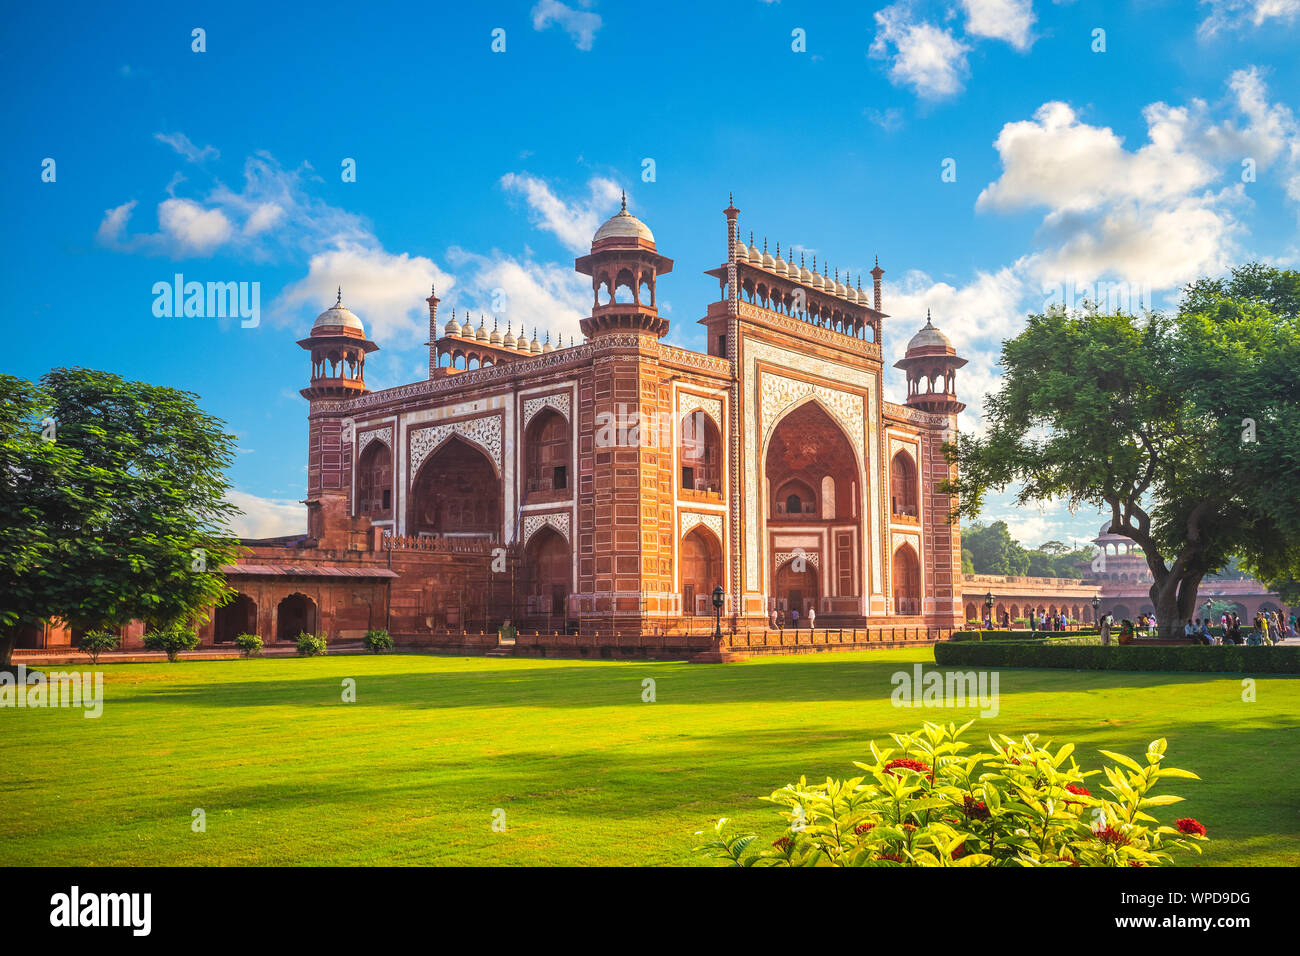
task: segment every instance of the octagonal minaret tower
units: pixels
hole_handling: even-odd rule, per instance
[[[605,332],[622,331],[646,331],[661,337],[668,331],[669,321],[659,316],[655,302],[657,277],[672,271],[673,261],[658,254],[652,232],[645,224],[628,212],[625,194],[620,212],[605,222],[594,235],[590,253],[574,261],[577,271],[592,278],[594,296],[591,316],[581,321],[582,331],[590,338]],[[619,303],[616,299],[620,287],[629,290],[632,301]],[[648,301],[643,300],[643,287]]]

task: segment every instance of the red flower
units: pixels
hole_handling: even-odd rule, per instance
[[[1128,835],[1108,824],[1104,829],[1094,830],[1094,837],[1102,843],[1116,847],[1127,845],[1130,841]]]
[[[865,833],[874,828],[874,823],[867,822],[857,825],[854,830],[855,834],[860,835]]]
[[[772,846],[786,852],[790,849],[792,842],[790,836],[782,836],[782,837],[773,842]]]
[[[885,773],[895,776],[899,776],[893,772],[894,768],[900,768],[913,771],[922,775],[932,775],[932,768],[927,764],[921,761],[910,758],[898,758],[889,762],[884,769]]]
[[[1091,796],[1090,791],[1080,785],[1072,784],[1066,785],[1066,790],[1072,794],[1084,796]]]
[[[893,854],[886,853],[880,855],[879,860],[887,860],[901,864],[905,861],[900,856]]]
[[[971,819],[976,820],[989,819],[990,813],[986,805],[983,801],[977,801],[972,797],[968,795],[963,797],[963,809],[966,816]]]
[[[1191,818],[1182,818],[1175,821],[1175,825],[1179,831],[1185,834],[1200,836],[1206,835],[1206,828],[1196,820]]]
[[[1080,865],[1078,861],[1068,857],[1058,857],[1056,862],[1064,862],[1068,863],[1071,867],[1079,867]]]

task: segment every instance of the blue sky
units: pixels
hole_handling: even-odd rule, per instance
[[[569,337],[591,294],[571,265],[600,221],[617,210],[620,188],[676,266],[658,292],[673,343],[703,349],[698,320],[718,288],[703,272],[724,259],[727,193],[733,190],[743,231],[858,277],[878,254],[885,274],[885,347],[891,363],[930,310],[970,363],[959,377],[964,429],[979,429],[982,396],[996,385],[998,345],[1048,300],[1104,286],[1117,304],[1171,306],[1184,281],[1254,258],[1296,265],[1300,200],[1300,0],[1078,2],[967,0],[876,5],[745,1],[641,4],[537,0],[514,4],[124,4],[51,14],[31,6],[6,10],[1,53],[9,147],[0,154],[8,228],[4,232],[5,372],[34,378],[53,366],[84,365],[193,390],[241,439],[233,476],[245,534],[274,534],[301,528],[305,477],[307,356],[295,344],[339,286],[382,349],[367,361],[367,384],[383,388],[424,377],[425,297],[436,279],[443,309],[490,314],[495,289],[506,291],[498,320]],[[187,280],[260,283],[261,323],[155,316],[153,286],[179,273]],[[987,517],[1006,519],[1025,544],[1092,537],[1101,519],[1053,508],[1017,510],[1006,495],[991,498]],[[888,397],[901,401],[903,388],[891,368]],[[344,160],[355,160],[356,182],[343,182]],[[504,52],[493,52],[494,30],[504,30]]]

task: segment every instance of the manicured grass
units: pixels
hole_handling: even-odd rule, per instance
[[[932,658],[928,649],[767,659],[727,665],[460,658],[402,655],[105,666],[105,713],[96,721],[75,710],[0,709],[0,865],[110,864],[699,864],[694,833],[724,815],[741,828],[772,825],[774,809],[755,798],[798,778],[850,775],[871,740],[933,720],[965,722],[977,709],[894,708],[890,675]],[[1295,743],[1300,717],[1300,679],[1258,678],[1255,703],[1242,702],[1242,679],[1227,675],[1001,670],[999,713],[969,730],[975,743],[989,733],[1038,732],[1060,742],[1073,741],[1085,770],[1100,767],[1099,747],[1139,755],[1155,736],[1169,738],[1169,764],[1195,771],[1203,781],[1170,781],[1187,802],[1157,811],[1162,817],[1194,816],[1208,827],[1211,840],[1195,863],[1300,865],[1300,760]],[[207,832],[191,833],[191,810],[206,810]],[[357,702],[341,702],[344,678],[356,679]],[[656,703],[642,703],[644,678],[656,680]],[[495,808],[505,809],[505,833],[491,831]]]

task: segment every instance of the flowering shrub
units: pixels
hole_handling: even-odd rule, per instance
[[[1172,862],[1171,850],[1200,850],[1197,842],[1205,839],[1205,827],[1189,817],[1164,826],[1149,811],[1182,801],[1182,797],[1156,793],[1157,784],[1168,778],[1200,779],[1193,773],[1163,765],[1167,742],[1162,738],[1149,743],[1144,765],[1122,754],[1100,751],[1115,765],[1085,772],[1073,761],[1073,743],[1051,750],[1052,744],[1031,733],[1017,740],[1004,736],[989,740],[990,751],[969,752],[971,745],[958,739],[975,721],[960,727],[927,723],[913,734],[891,734],[895,746],[882,749],[872,742],[870,763],[854,763],[865,775],[811,786],[804,777],[762,799],[778,805],[789,827],[766,847],[753,835],[728,835],[725,818],[715,824],[714,838],[696,849],[736,865],[937,866],[1157,866]],[[1104,796],[1094,795],[1084,784],[1085,778],[1105,774]]]

